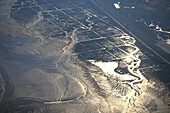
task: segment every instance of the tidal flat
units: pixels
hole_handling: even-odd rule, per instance
[[[1,0],[0,3],[0,112],[5,113],[119,113],[131,113],[135,112],[144,113],[168,113],[170,104],[169,97],[169,82],[170,67],[168,58],[169,54],[159,48],[156,53],[151,50],[155,45],[151,46],[154,42],[164,43],[168,38],[168,34],[159,34],[162,38],[155,37],[157,32],[146,25],[144,20],[139,22],[134,23],[134,19],[138,17],[137,13],[141,11],[141,7],[146,9],[142,12],[148,11],[145,5],[147,1],[136,2],[136,6],[131,2],[127,4],[115,0],[104,2],[104,0],[51,0]],[[114,7],[114,3],[121,5],[118,9]],[[121,8],[134,7],[129,9],[132,13]],[[148,2],[149,8],[153,7],[153,3]],[[131,15],[135,11],[135,17],[131,20]],[[148,16],[152,13],[153,9],[151,12],[147,12]],[[147,42],[146,38],[151,36]],[[126,11],[128,16],[124,15]],[[107,9],[103,9],[106,5]],[[165,55],[165,57],[160,56]]]

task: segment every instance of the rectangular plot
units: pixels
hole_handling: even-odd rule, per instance
[[[78,21],[82,22],[85,21],[87,21],[85,20],[89,17],[88,16],[82,13],[77,13],[79,14],[75,13],[77,14],[71,15],[71,16]]]
[[[94,41],[96,40],[91,40],[93,41],[89,41],[81,42],[82,46],[83,45],[90,50],[98,49],[102,48]]]
[[[54,16],[60,18],[58,17],[62,18],[66,17],[66,15],[59,11],[53,11],[49,13],[52,14]]]
[[[82,53],[79,55],[83,56],[86,60],[90,60],[103,61],[112,61],[117,59],[106,51],[104,50],[99,50],[97,51]]]
[[[80,33],[84,36],[87,36],[91,39],[97,38],[101,37],[92,31],[87,31]]]
[[[36,2],[36,4],[41,5],[46,5],[48,3],[42,0],[35,0]]]
[[[86,36],[81,35],[77,35],[77,41],[86,41],[90,39]]]
[[[61,22],[55,18],[51,18],[50,20],[49,18],[49,21],[58,26],[61,27],[65,24]]]
[[[39,7],[35,7],[37,6],[33,7],[30,7],[37,12],[41,12],[45,10]]]
[[[83,41],[85,42],[81,42],[77,44],[76,44],[75,48],[76,52],[82,52],[91,51],[99,49],[101,49],[101,48],[98,44],[93,41]],[[80,49],[81,47],[81,51]]]
[[[114,34],[109,34],[106,30],[102,28],[102,29],[93,30],[102,36],[105,37],[112,36]]]
[[[71,16],[74,15],[81,14],[83,12],[81,11],[77,12],[75,9],[79,8],[75,6],[75,7],[70,8],[62,9],[62,11]],[[80,8],[80,10],[81,10],[81,9]]]
[[[101,35],[105,37],[107,37],[115,35],[115,33],[111,31],[108,31],[107,28],[105,28],[101,27],[103,28],[97,31],[95,32],[97,32]]]
[[[79,43],[78,43],[74,46],[74,49],[75,47],[74,52],[78,53],[81,52],[89,51],[88,48],[86,48],[83,44]]]
[[[50,10],[56,10],[56,8],[55,8],[51,5],[43,5],[42,8],[49,11]]]
[[[105,48],[107,49],[111,49],[115,48],[115,45],[110,43],[108,40],[104,39],[99,39],[101,40],[96,40],[97,43],[101,45]]]
[[[71,10],[77,13],[83,13],[81,12],[85,11],[80,8],[74,8]]]
[[[107,40],[114,44],[118,46],[119,45],[124,45],[124,43],[118,39],[120,37],[116,37],[112,36],[113,37],[108,36],[110,37],[106,37]]]
[[[42,15],[44,19],[51,19],[53,17],[47,13],[45,14],[44,12]]]
[[[127,54],[117,48],[112,48],[114,49],[107,50],[118,58],[123,58],[127,57]]]
[[[59,28],[63,29],[63,30],[68,32],[68,33],[73,31],[75,29],[73,27],[69,26],[62,26]]]

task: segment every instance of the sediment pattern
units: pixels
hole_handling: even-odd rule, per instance
[[[14,68],[7,69],[9,74],[14,75],[10,77],[15,87],[14,89],[12,101],[9,106],[10,107],[9,111],[14,110],[14,106],[24,104],[23,109],[28,107],[28,102],[36,106],[35,108],[31,107],[27,110],[39,112],[43,110],[47,112],[63,111],[66,106],[68,110],[64,112],[77,112],[77,107],[82,111],[102,113],[100,112],[135,112],[139,111],[146,112],[150,112],[149,109],[151,109],[155,103],[160,104],[154,96],[150,103],[145,102],[139,105],[139,101],[144,98],[146,100],[145,94],[150,95],[146,93],[148,82],[142,73],[147,67],[155,69],[156,65],[148,65],[145,67],[141,68],[141,64],[142,60],[149,60],[140,50],[136,45],[136,40],[126,32],[112,20],[98,11],[97,7],[94,7],[86,1],[71,0],[73,1],[65,0],[19,0],[11,7],[11,17],[17,21],[24,30],[23,34],[37,40],[28,39],[28,42],[23,38],[21,42],[17,42],[16,47],[10,50],[11,54],[13,55],[10,62],[6,60],[2,60],[5,68],[15,65],[18,65]],[[4,82],[3,77],[0,78],[2,93],[0,93],[0,101],[1,101],[5,92]],[[9,109],[5,105],[4,110]],[[74,106],[74,110],[70,111],[73,108],[69,106]],[[23,70],[17,72],[18,68]],[[17,110],[22,108],[17,107]]]

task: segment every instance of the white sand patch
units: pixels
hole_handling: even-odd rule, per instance
[[[123,74],[125,75],[120,76],[121,80],[127,80],[125,81],[129,80],[133,80],[138,79],[136,77],[126,74],[127,75]]]
[[[115,74],[115,71],[114,70],[118,67],[118,63],[116,62],[96,62],[93,60],[89,60],[91,63],[101,68],[104,73],[109,74]]]
[[[134,60],[129,56],[126,56],[123,60],[128,63],[130,63]]]
[[[116,68],[118,68],[118,63],[116,62],[100,62],[102,61],[98,62],[97,62],[93,60],[90,60],[88,61],[102,69],[102,71],[106,74],[119,77],[120,80],[123,81],[133,80],[137,79],[137,78],[131,75],[127,74],[120,74],[116,72],[115,71]],[[101,81],[104,83],[100,83],[103,85],[109,87],[107,84],[107,81],[103,82],[105,81]]]
[[[166,42],[166,44],[170,45],[170,39],[167,39]]]
[[[115,3],[112,5],[114,5],[116,9],[120,9],[120,3]]]

